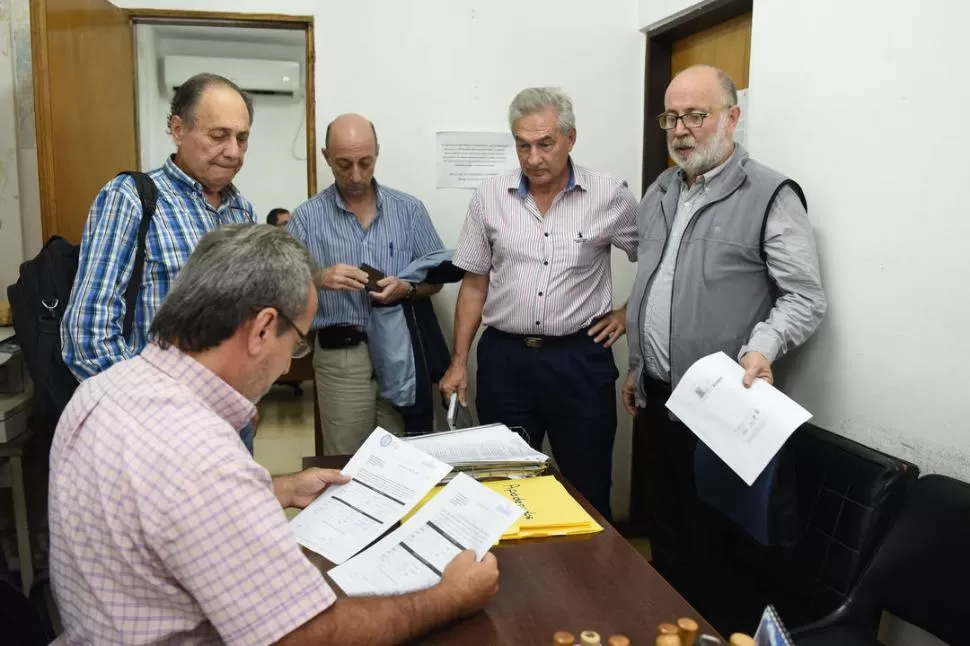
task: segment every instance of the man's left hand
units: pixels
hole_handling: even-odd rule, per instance
[[[405,298],[410,290],[410,283],[393,276],[388,276],[377,282],[377,286],[381,288],[381,292],[370,292],[370,297],[375,301],[382,304],[389,304]]]
[[[625,307],[612,311],[603,317],[598,321],[589,329],[588,334],[594,337],[594,342],[603,344],[606,348],[610,348],[625,332],[626,311]]]
[[[344,484],[351,479],[334,469],[310,468],[298,473],[279,477],[274,480],[274,489],[282,507],[304,508],[314,500],[331,484]]]
[[[759,352],[747,352],[741,359],[740,364],[745,370],[743,384],[746,388],[751,386],[755,378],[760,378],[769,384],[773,384],[773,375],[771,367],[771,363],[764,355]]]

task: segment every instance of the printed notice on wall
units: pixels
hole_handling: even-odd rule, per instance
[[[518,167],[518,163],[514,148],[514,140],[510,133],[480,132],[452,132],[436,132],[436,148],[437,188],[453,188],[476,189],[485,179]]]
[[[734,141],[747,148],[747,133],[746,133],[748,117],[749,89],[737,90],[737,103],[740,109],[740,117],[734,133]]]

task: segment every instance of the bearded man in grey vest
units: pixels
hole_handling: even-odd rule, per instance
[[[802,190],[794,181],[750,158],[746,150],[732,140],[740,115],[735,84],[723,71],[707,66],[694,66],[677,75],[665,93],[665,112],[658,117],[660,127],[667,131],[668,152],[678,166],[664,171],[645,193],[638,210],[639,245],[637,274],[627,311],[630,371],[622,392],[626,408],[636,419],[635,441],[647,462],[633,465],[632,512],[642,511],[656,569],[671,579],[705,547],[694,475],[696,435],[669,415],[664,405],[673,387],[696,360],[719,350],[738,360],[745,370],[744,383],[747,387],[757,378],[773,382],[772,362],[803,342],[817,329],[827,305],[821,282],[815,243]]]

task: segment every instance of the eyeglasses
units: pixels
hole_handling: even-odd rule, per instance
[[[308,356],[312,350],[312,345],[307,337],[308,331],[306,334],[302,332],[293,320],[277,308],[273,307],[280,318],[288,323],[294,330],[297,334],[299,338],[291,353],[292,358],[299,359]],[[258,308],[254,307],[252,311],[257,312],[265,308]]]
[[[658,122],[662,130],[670,130],[675,129],[678,121],[682,121],[685,127],[689,129],[701,127],[705,119],[713,114],[722,110],[734,106],[725,105],[713,110],[709,112],[700,112],[698,111],[690,112],[680,115],[670,112],[666,112],[657,116]]]

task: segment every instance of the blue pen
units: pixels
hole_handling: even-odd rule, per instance
[[[394,248],[393,241],[389,242],[389,249],[390,257],[393,257],[394,253]]]

